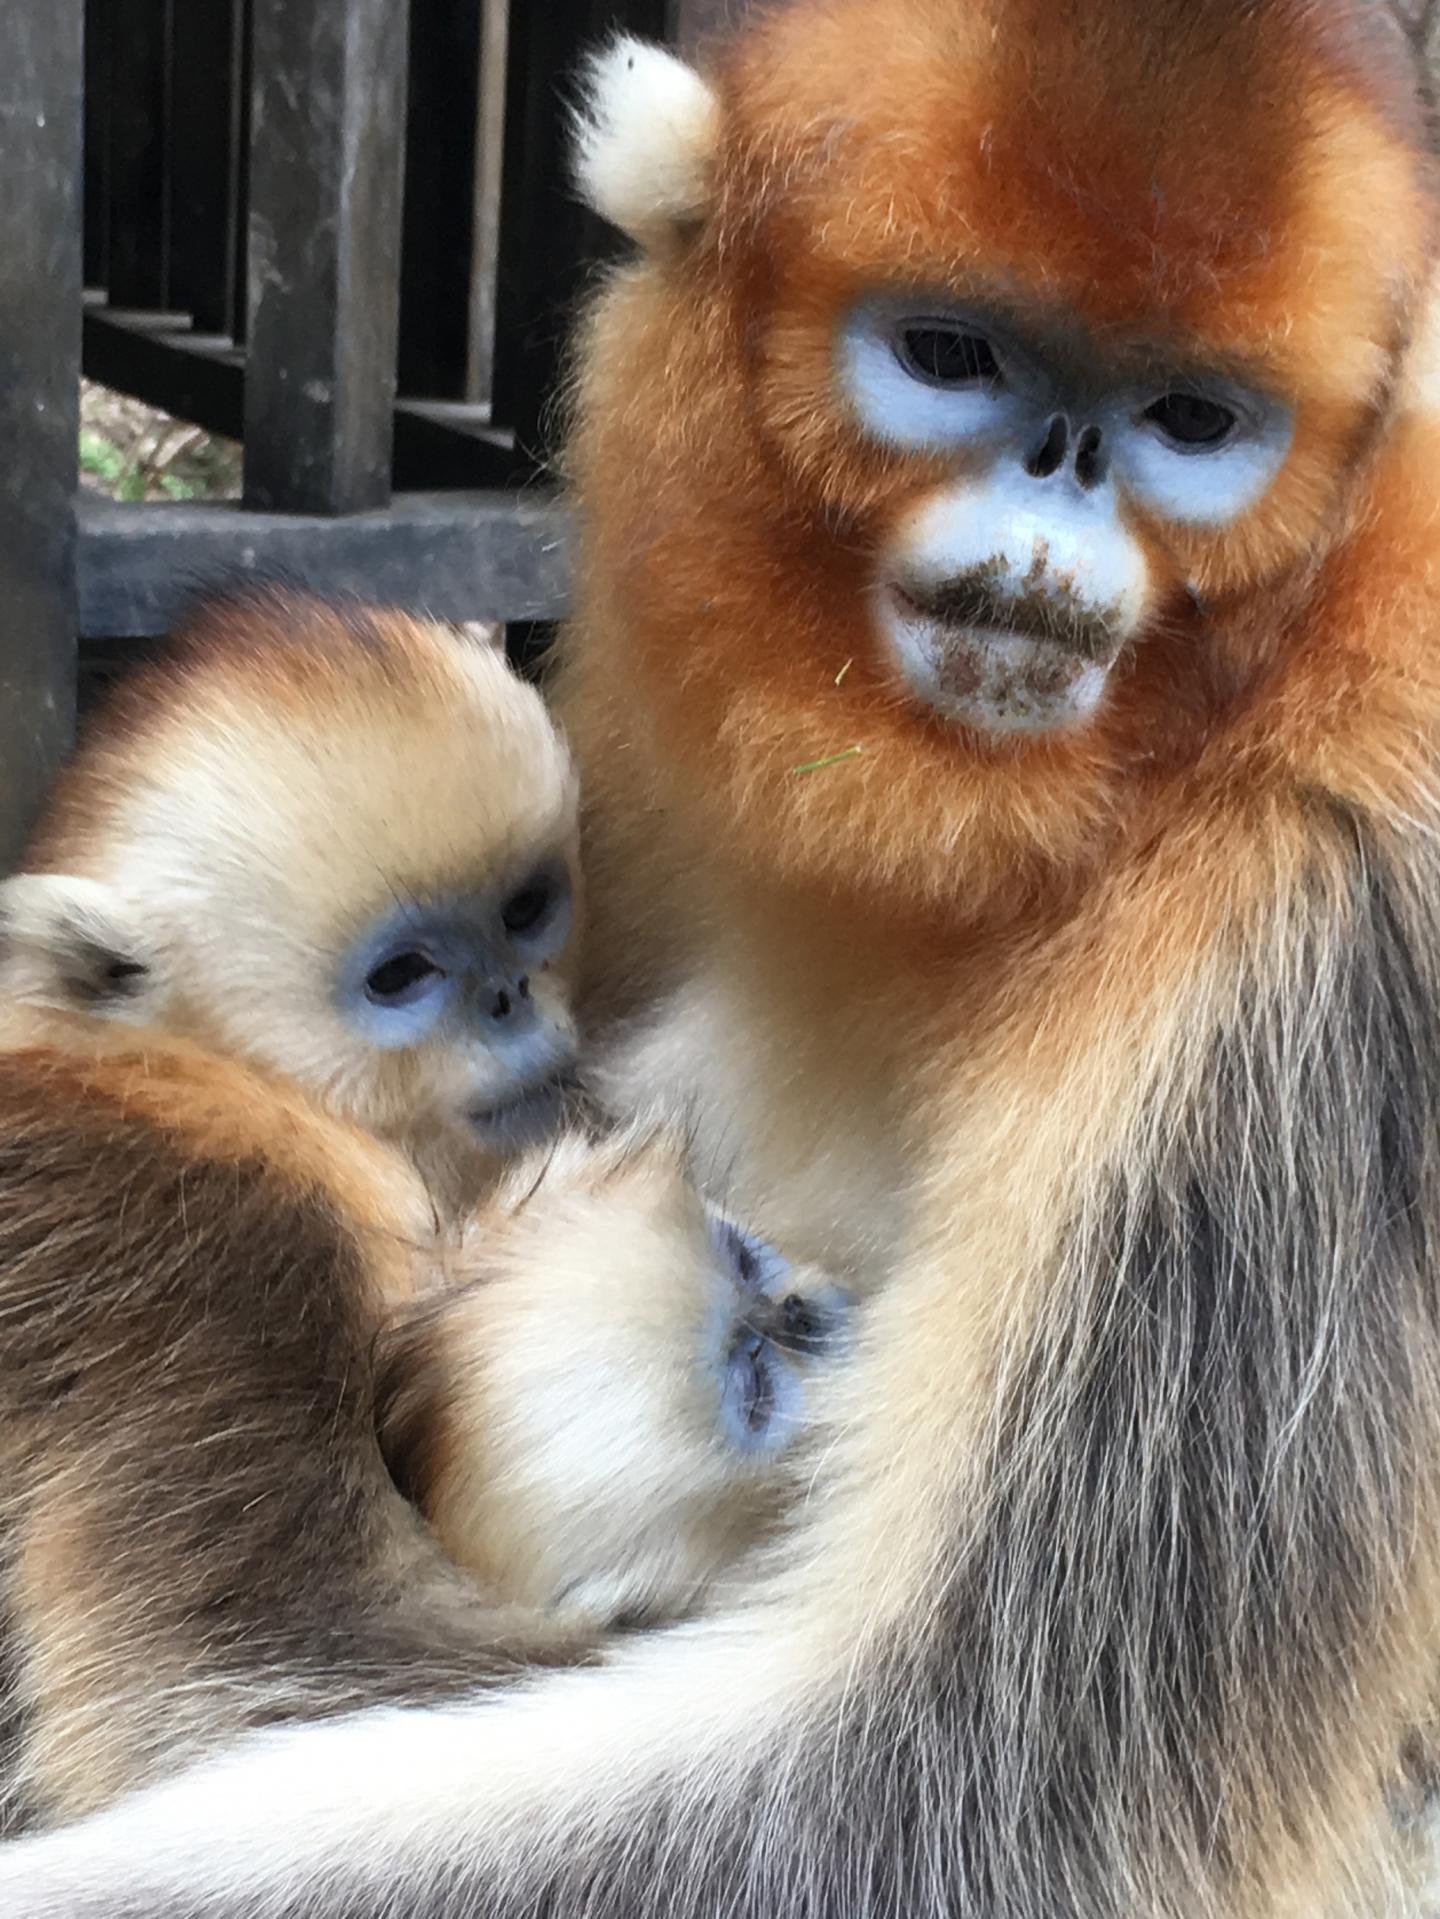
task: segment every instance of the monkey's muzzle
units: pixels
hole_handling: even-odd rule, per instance
[[[509,1154],[524,1151],[541,1144],[558,1131],[579,1088],[574,1066],[568,1066],[518,1087],[496,1102],[470,1109],[470,1125],[481,1144],[491,1151]]]
[[[1127,633],[1119,609],[1097,608],[1081,600],[1066,583],[1047,580],[1037,569],[1019,595],[998,591],[985,568],[933,585],[892,579],[883,589],[881,619],[897,662],[912,692],[936,712],[990,733],[1039,733],[1079,723],[1095,709]]]

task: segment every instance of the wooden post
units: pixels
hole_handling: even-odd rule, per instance
[[[81,314],[82,0],[5,0],[0,7],[0,146],[5,164],[0,186],[0,507],[0,865],[8,866],[19,850],[43,791],[72,736],[76,670],[74,494],[77,480],[78,392]]]
[[[252,506],[332,515],[381,506],[389,499],[395,382],[405,113],[406,7],[392,0],[254,0],[249,191],[250,328],[245,401],[245,493]]]

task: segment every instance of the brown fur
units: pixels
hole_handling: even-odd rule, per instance
[[[76,1814],[247,1725],[375,1699],[422,1645],[436,1691],[455,1690],[532,1658],[576,1658],[584,1643],[573,1628],[492,1604],[450,1569],[387,1475],[374,1434],[372,1353],[379,1323],[440,1280],[445,1262],[427,1195],[400,1158],[242,1068],[175,1043],[118,1041],[91,1055],[42,1043],[0,1055],[0,1587],[12,1751],[3,1786],[8,1821]],[[345,1697],[333,1695],[328,1675],[345,1670]]]

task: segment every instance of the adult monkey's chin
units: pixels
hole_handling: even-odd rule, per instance
[[[1052,638],[1011,629],[952,623],[922,612],[899,587],[886,587],[880,606],[880,625],[893,658],[912,695],[940,716],[992,735],[1039,735],[1078,726],[1088,720],[1101,702],[1111,665],[1088,658]]]

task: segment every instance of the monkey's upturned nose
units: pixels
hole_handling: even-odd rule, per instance
[[[529,976],[488,982],[479,989],[477,1004],[481,1015],[487,1021],[498,1025],[509,1024],[528,1024],[533,1014]]]
[[[1072,446],[1070,423],[1064,415],[1055,414],[1047,423],[1042,439],[1023,462],[1025,472],[1037,480],[1049,479],[1065,465]],[[1082,489],[1090,490],[1103,479],[1108,466],[1108,459],[1100,428],[1092,424],[1084,427],[1073,441],[1073,469],[1076,482]]]

